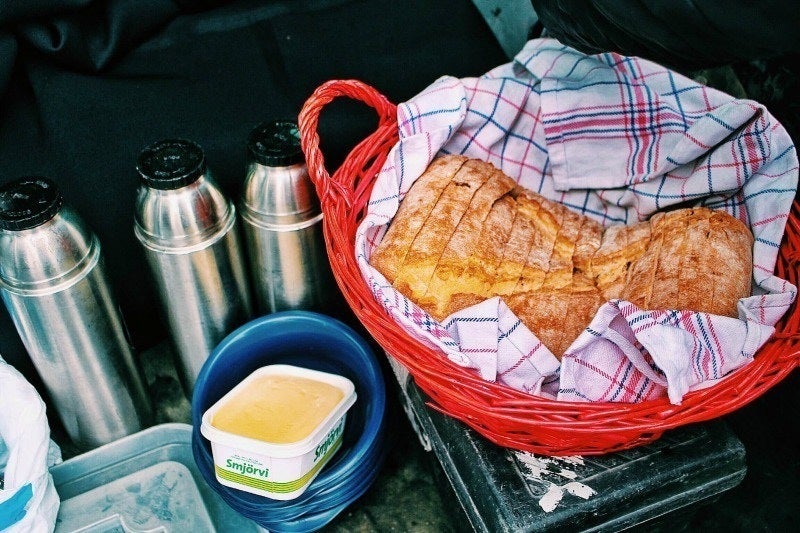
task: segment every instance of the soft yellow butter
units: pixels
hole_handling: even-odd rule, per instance
[[[212,419],[211,425],[218,429],[229,433],[277,444],[285,444],[297,442],[309,436],[312,432],[343,398],[344,394],[342,390],[330,384],[308,378],[286,375],[264,375],[254,379],[219,407]]]

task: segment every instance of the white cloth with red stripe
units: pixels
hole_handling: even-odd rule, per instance
[[[398,109],[399,142],[393,147],[375,183],[366,216],[357,232],[355,253],[364,278],[379,301],[408,333],[439,349],[455,363],[474,369],[486,380],[500,382],[517,389],[561,400],[634,402],[667,396],[676,405],[687,391],[710,386],[747,363],[774,332],[774,326],[795,299],[796,287],[773,275],[778,250],[797,187],[799,161],[788,133],[760,103],[734,98],[646,60],[614,54],[584,55],[549,38],[529,41],[513,61],[477,78],[442,77]],[[701,205],[726,211],[748,224],[754,234],[754,295],[739,301],[739,319],[678,310],[646,310],[622,300],[607,301],[559,362],[496,296],[459,312],[438,323],[398,292],[367,262],[373,248],[381,240],[405,193],[437,154],[460,154],[488,161],[524,186],[604,224],[641,222],[657,211],[675,205]]]

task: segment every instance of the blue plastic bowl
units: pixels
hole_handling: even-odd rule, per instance
[[[232,508],[271,531],[312,531],[321,528],[367,490],[376,477],[387,451],[386,435],[386,392],[380,365],[368,343],[350,327],[331,317],[307,311],[285,311],[264,316],[249,322],[228,335],[212,352],[199,373],[192,398],[193,444],[194,458],[204,479]],[[258,368],[271,364],[289,364],[341,375],[350,379],[355,384],[357,400],[348,412],[342,447],[302,495],[292,501],[273,500],[222,485],[215,478],[210,444],[200,433],[201,420],[204,412],[241,381]]]

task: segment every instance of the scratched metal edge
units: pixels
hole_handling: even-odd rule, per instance
[[[708,487],[702,487],[676,494],[668,505],[664,506],[664,501],[658,502],[640,510],[638,514],[634,516],[628,515],[617,518],[599,526],[585,529],[583,533],[615,532],[635,530],[648,531],[654,531],[657,523],[663,518],[668,517],[692,507],[697,507],[712,503],[723,493],[739,484],[745,476],[745,471],[740,471],[717,479],[712,491],[707,491]],[[677,529],[673,523],[668,527],[672,530]]]
[[[682,511],[687,516],[686,510],[699,508],[740,483],[746,474],[745,449],[723,421],[714,421],[700,426],[683,428],[673,431],[666,439],[664,444],[653,450],[646,446],[640,450],[644,453],[633,462],[660,461],[660,465],[634,493],[627,488],[638,480],[622,478],[617,486],[605,491],[586,501],[574,503],[590,513],[616,506],[627,501],[635,501],[636,505],[630,511],[611,515],[596,514],[598,521],[586,520],[584,531],[621,531],[632,527],[642,528],[664,516],[674,516]],[[579,480],[592,487],[592,477],[602,477],[602,473],[598,476],[591,476]],[[608,475],[613,475],[620,467],[609,469]]]
[[[724,422],[716,421],[700,426],[690,426],[674,430],[650,445],[602,457],[585,457],[586,475],[574,479],[598,491],[596,495],[585,500],[566,494],[562,503],[569,506],[569,523],[586,531],[617,531],[652,521],[660,517],[710,500],[740,483],[746,472],[743,447]],[[424,394],[409,380],[404,392],[416,417],[416,422],[426,434],[459,503],[476,531],[544,531],[563,525],[566,513],[555,511],[546,514],[538,505],[539,494],[530,488],[531,481],[521,472],[515,452],[493,445],[459,422],[426,408]],[[625,479],[624,469],[634,463],[651,461],[657,456],[661,457],[661,472],[650,476],[634,491],[629,490],[634,479]],[[691,473],[706,476],[697,487],[687,487],[682,481]],[[485,479],[479,488],[470,486],[470,480]],[[620,476],[624,477],[614,484],[602,478]],[[598,490],[598,483],[604,486]]]
[[[465,469],[471,467],[462,463],[463,454],[454,454],[452,447],[458,445],[463,445],[468,439],[461,439],[459,443],[442,438],[439,428],[440,423],[456,423],[456,422],[428,409],[420,391],[410,378],[402,388],[402,393],[415,417],[412,423],[415,429],[425,434],[421,437],[430,445],[447,480],[450,484],[448,496],[455,499],[470,522],[472,529],[479,532],[500,532],[509,530],[502,527],[503,521],[497,520],[497,515],[492,514],[488,515],[480,508],[484,505],[473,497],[473,491],[468,485],[464,478]],[[437,417],[442,419],[438,425],[433,422]]]

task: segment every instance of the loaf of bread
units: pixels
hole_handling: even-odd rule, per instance
[[[559,358],[589,323],[600,306],[609,299],[623,298],[644,309],[681,309],[737,317],[737,301],[751,292],[753,236],[747,226],[727,213],[706,208],[689,208],[654,214],[649,221],[604,228],[595,221],[521,187],[489,163],[460,156],[444,156],[434,160],[423,175],[411,187],[380,244],[375,249],[369,261],[398,290],[437,320],[493,296],[500,296],[525,325]]]

